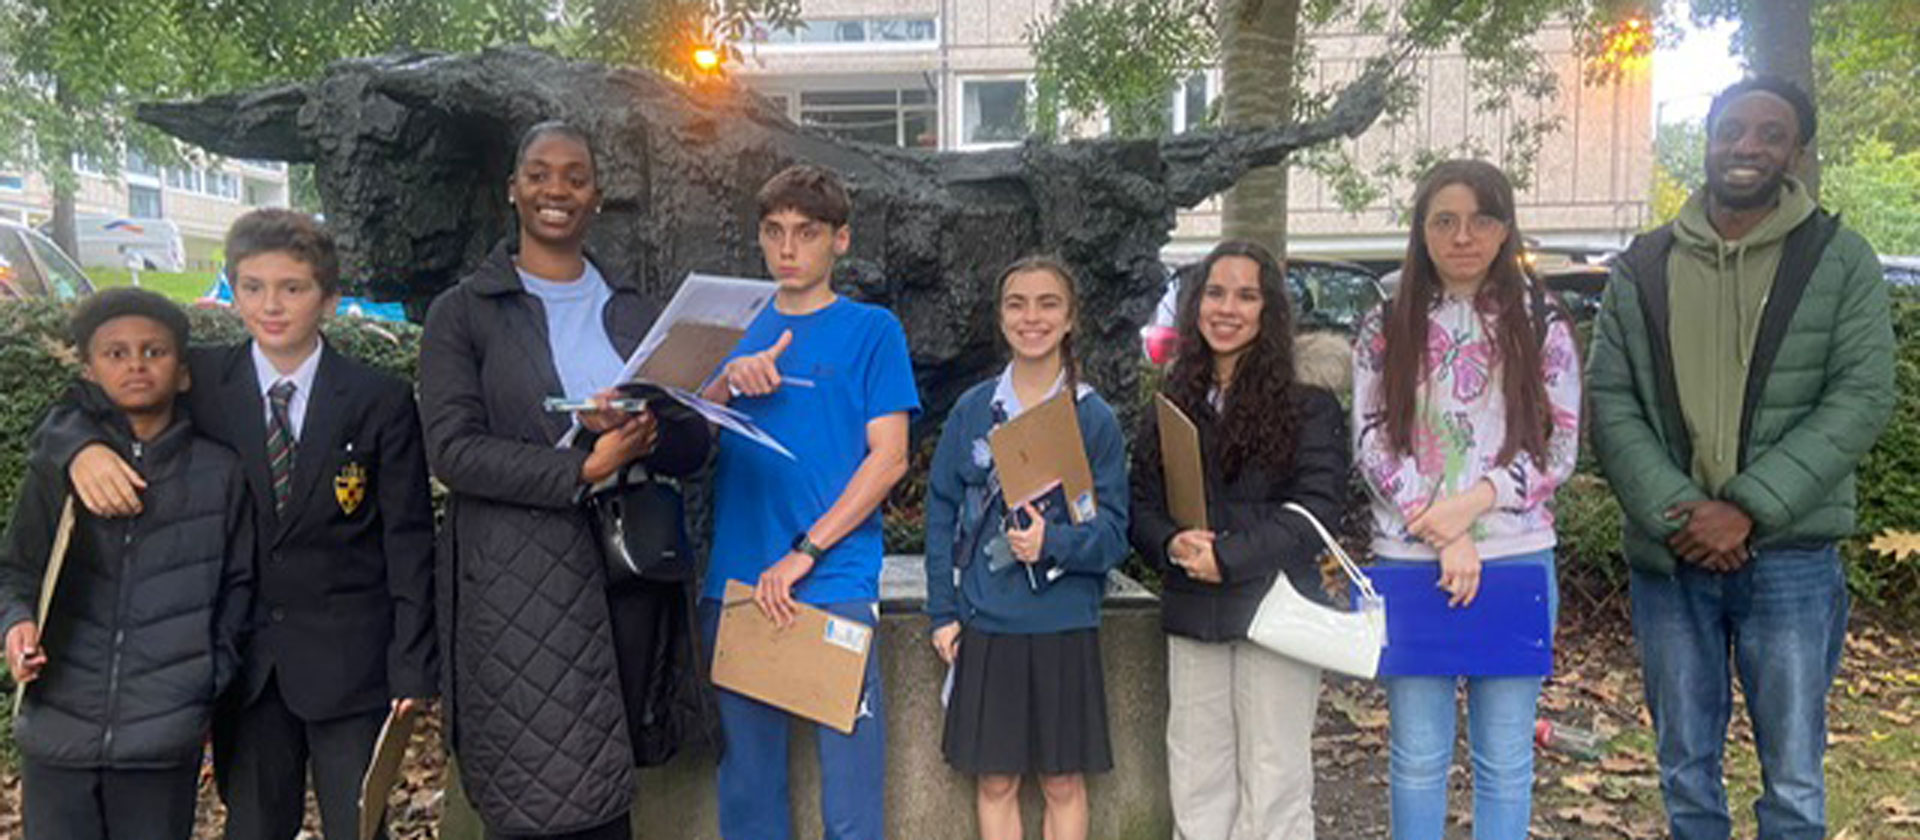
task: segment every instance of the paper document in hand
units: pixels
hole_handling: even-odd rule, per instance
[[[716,425],[792,458],[791,452],[749,420],[746,415],[700,398],[696,392],[716,374],[747,328],[773,299],[778,285],[768,281],[690,273],[627,360],[612,388],[637,383],[657,386],[660,393],[682,403]],[[570,447],[581,428],[578,417],[556,446]]]
[[[1094,519],[1098,512],[1090,465],[1085,452],[1078,420],[1076,400],[1071,389],[1063,389],[1061,393],[991,431],[988,441],[1007,506],[1012,509],[1040,500],[1056,488],[1062,488],[1070,520],[1078,525]]]
[[[676,324],[689,323],[745,331],[772,300],[777,290],[777,284],[763,280],[690,273],[629,358],[620,375],[621,383],[636,379],[653,354],[666,340]]]
[[[721,429],[732,432],[794,461],[795,456],[773,436],[756,425],[749,416],[735,409],[705,399],[691,392],[651,383],[635,382],[622,386],[618,389],[623,395],[643,399],[668,398],[681,403]]]

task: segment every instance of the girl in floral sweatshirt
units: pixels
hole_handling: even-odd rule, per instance
[[[1543,300],[1520,266],[1512,187],[1499,169],[1480,161],[1449,161],[1430,170],[1418,189],[1402,283],[1396,297],[1363,321],[1356,340],[1353,418],[1356,458],[1372,498],[1373,552],[1384,563],[1438,564],[1436,582],[1454,608],[1469,608],[1481,591],[1481,569],[1487,564],[1536,565],[1553,580],[1554,518],[1548,502],[1573,469],[1577,453],[1581,383],[1572,323]],[[1541,676],[1466,676],[1475,790],[1475,840],[1524,840],[1529,822],[1532,779],[1532,731]],[[1390,709],[1392,826],[1394,840],[1439,840],[1445,827],[1447,774],[1453,751],[1457,674],[1386,677]]]

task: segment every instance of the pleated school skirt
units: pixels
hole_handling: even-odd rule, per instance
[[[1013,775],[1031,773],[1057,775],[1107,772],[1112,766],[1105,692],[1097,629],[1087,629],[1045,634],[990,634],[963,627],[943,737],[943,753],[950,766],[967,774]]]

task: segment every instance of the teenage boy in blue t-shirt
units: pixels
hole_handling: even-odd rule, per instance
[[[773,304],[755,320],[706,396],[743,411],[795,454],[792,460],[732,434],[722,436],[716,476],[714,543],[700,611],[707,639],[714,639],[727,580],[754,584],[756,604],[775,622],[791,623],[798,602],[873,625],[878,617],[878,585],[883,553],[880,505],[907,468],[909,419],[920,408],[903,329],[889,310],[839,298],[828,283],[836,260],[850,247],[850,202],[840,180],[828,169],[803,165],[788,168],[769,180],[759,193],[759,242],[768,268],[780,285]],[[788,713],[723,689],[718,705],[726,746],[718,773],[720,833],[729,840],[787,840],[791,837],[787,790]],[[817,727],[825,837],[841,840],[879,840],[883,837],[884,717],[877,656],[869,656],[857,723],[851,735]]]

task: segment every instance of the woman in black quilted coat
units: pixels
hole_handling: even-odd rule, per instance
[[[464,789],[492,837],[624,838],[633,798],[635,758],[627,707],[660,672],[651,661],[636,669],[623,642],[685,602],[677,583],[650,590],[624,583],[612,591],[592,524],[579,502],[585,488],[638,459],[655,473],[678,476],[700,470],[711,446],[711,429],[694,414],[658,405],[652,415],[601,411],[582,417],[588,431],[568,446],[558,446],[572,420],[542,408],[548,396],[587,397],[610,385],[659,312],[627,278],[601,275],[582,244],[601,197],[586,135],[561,123],[545,123],[528,130],[509,187],[520,225],[517,239],[502,243],[474,272],[435,299],[426,321],[420,365],[420,401],[430,466],[452,495],[437,557],[443,651],[451,652],[443,690]]]

